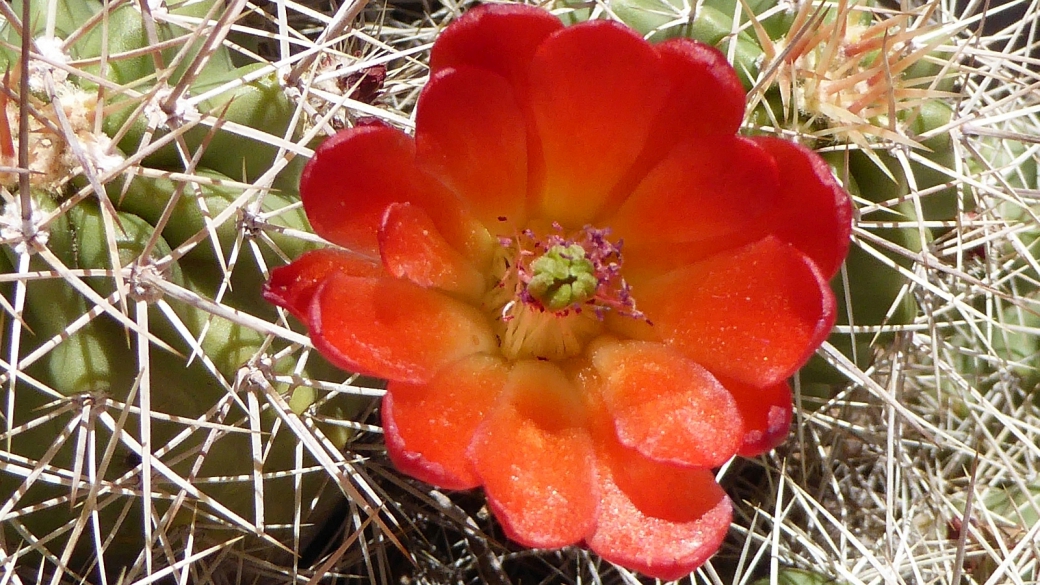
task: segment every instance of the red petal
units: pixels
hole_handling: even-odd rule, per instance
[[[510,85],[499,75],[470,67],[442,69],[430,79],[419,100],[416,121],[417,155],[422,166],[454,191],[466,202],[484,224],[493,230],[498,226],[524,227],[526,220],[527,166],[527,123],[521,113]],[[509,223],[505,224],[498,218],[507,218]]]
[[[325,279],[335,274],[343,274],[352,276],[375,277],[384,275],[381,267],[371,260],[346,252],[333,249],[321,249],[304,253],[300,258],[288,265],[272,269],[270,279],[264,286],[262,294],[267,301],[287,309],[297,318],[306,323],[311,301],[316,290]]]
[[[387,271],[399,278],[406,278],[423,287],[433,287],[460,294],[469,298],[478,298],[484,289],[484,278],[476,268],[444,240],[428,215],[422,209],[407,203],[402,204],[394,203],[387,208],[379,234],[380,252]]]
[[[648,282],[638,292],[637,304],[659,330],[662,339],[714,373],[759,387],[771,386],[789,377],[806,361],[831,330],[835,319],[835,301],[831,290],[811,261],[790,245],[771,236],[741,249],[725,252]]]
[[[836,274],[847,254],[850,238],[852,215],[851,199],[836,181],[829,166],[815,153],[804,147],[788,141],[770,137],[755,137],[755,141],[773,156],[780,171],[780,203],[769,220],[769,228],[779,238],[792,244],[814,261],[824,278],[829,279]]]
[[[662,580],[675,580],[688,575],[717,551],[729,528],[732,513],[730,501],[715,481],[710,470],[682,468],[648,460],[633,451],[618,447],[602,454],[599,468],[600,506],[596,529],[586,538],[589,547],[607,560]]]
[[[642,181],[609,222],[615,236],[626,241],[626,264],[633,261],[637,272],[644,257],[655,263],[665,260],[674,268],[721,250],[735,248],[761,237],[749,232],[749,226],[776,205],[776,193],[779,189],[779,173],[773,160],[765,151],[747,139],[733,136],[719,137],[706,140],[691,140],[677,147]],[[669,254],[659,254],[659,248],[668,248]]]
[[[667,91],[667,81],[656,50],[627,27],[609,21],[589,21],[557,32],[541,44],[531,64],[531,106],[540,137],[544,161],[544,178],[535,185],[541,216],[552,218],[569,227],[580,227],[593,221],[610,198],[611,190],[628,171],[642,150]]]
[[[529,547],[559,547],[579,542],[593,526],[598,495],[595,489],[592,442],[584,428],[585,411],[574,388],[554,364],[526,360],[517,364],[510,376],[503,399],[479,428],[470,451],[485,487],[489,504],[510,539]]]
[[[746,457],[754,457],[773,449],[787,439],[792,418],[792,393],[786,380],[764,388],[751,386],[731,380],[720,380],[723,386],[728,390],[735,400],[744,424],[744,432],[743,443],[737,454]]]
[[[547,11],[536,7],[516,4],[488,4],[472,8],[442,32],[431,50],[430,63],[431,75],[449,67],[472,66],[496,73],[507,79],[518,91],[523,92],[527,82],[528,67],[532,57],[539,45],[550,35],[564,26],[560,20]]]
[[[665,71],[671,83],[671,89],[661,115],[659,131],[687,136],[708,134],[733,135],[738,131],[743,121],[746,95],[738,76],[723,54],[717,48],[686,38],[674,38],[657,45],[656,49],[661,56]]]
[[[466,358],[443,369],[428,384],[390,383],[382,405],[382,416],[388,454],[398,470],[422,481],[447,489],[470,489],[480,485],[480,480],[466,451],[478,427],[499,395],[509,371],[499,358],[481,355]]]
[[[669,90],[663,106],[656,118],[643,150],[628,175],[614,191],[623,195],[631,191],[655,165],[665,158],[676,144],[688,139],[703,139],[707,136],[733,136],[738,130],[744,117],[745,93],[739,78],[722,53],[713,47],[687,38],[674,38],[655,46],[668,82]]]
[[[602,393],[608,409],[614,417],[618,436],[621,443],[638,451],[650,459],[698,467],[711,467],[723,464],[735,454],[743,438],[741,417],[733,398],[710,373],[675,350],[660,343],[633,341],[597,346],[591,358],[602,379]]]
[[[367,125],[344,130],[322,143],[306,166],[300,184],[301,195],[308,218],[317,233],[330,241],[357,251],[374,255],[378,253],[377,235],[387,206],[396,202],[410,202],[425,209],[447,241],[461,251],[480,250],[488,237],[481,226],[463,214],[458,201],[437,182],[420,171],[416,166],[413,140],[402,132],[382,125]]]
[[[318,290],[310,314],[311,337],[317,349],[335,364],[345,369],[392,380],[420,383],[430,380],[441,368],[471,354],[497,351],[495,337],[484,315],[475,308],[437,292],[421,288],[406,281],[389,278],[366,278],[336,275],[326,280]]]

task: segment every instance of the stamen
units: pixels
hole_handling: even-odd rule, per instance
[[[495,285],[491,287],[484,303],[498,324],[501,349],[508,358],[533,357],[548,359],[562,359],[580,354],[585,344],[602,330],[604,317],[608,311],[639,319],[646,319],[636,308],[630,287],[622,276],[621,242],[614,243],[609,238],[609,230],[588,226],[569,235],[559,223],[554,223],[548,233],[538,233],[532,229],[524,229],[511,238],[499,237],[502,247],[496,260]]]

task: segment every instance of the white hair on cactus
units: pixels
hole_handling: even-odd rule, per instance
[[[157,89],[153,97],[144,107],[144,114],[150,128],[165,130],[169,129],[171,120],[178,121],[198,117],[198,109],[188,101],[184,94],[174,102],[171,112],[162,106],[174,90],[168,86]]]
[[[29,60],[29,86],[31,91],[35,93],[44,93],[46,86],[44,79],[45,72],[49,72],[56,85],[62,84],[68,77],[68,71],[54,64],[67,65],[70,59],[63,49],[64,43],[62,39],[51,36],[43,36],[35,39],[35,43],[40,55],[44,59],[34,58]]]
[[[50,233],[44,228],[40,228],[44,215],[36,206],[35,202],[32,202],[33,208],[28,221],[23,219],[21,209],[20,199],[15,199],[5,205],[0,216],[0,236],[17,254],[31,253],[41,246],[46,245]]]

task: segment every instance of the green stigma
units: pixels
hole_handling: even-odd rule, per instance
[[[599,285],[593,262],[587,259],[585,249],[579,244],[566,245],[554,245],[543,255],[532,262],[529,267],[532,276],[526,287],[527,293],[542,304],[548,310],[557,311],[585,301],[594,296]]]

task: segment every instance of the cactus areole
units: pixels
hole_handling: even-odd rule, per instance
[[[386,125],[365,125],[340,132],[320,146],[300,182],[304,206],[315,231],[338,247],[314,251],[273,272],[264,295],[305,322],[316,347],[340,367],[389,380],[382,413],[389,455],[401,471],[445,489],[484,488],[491,508],[510,539],[534,548],[583,544],[611,562],[663,579],[680,578],[716,552],[731,523],[731,504],[711,472],[734,456],[761,454],[786,438],[791,416],[791,393],[787,381],[828,334],[835,320],[835,301],[828,284],[848,251],[851,204],[823,161],[803,147],[773,138],[737,136],[746,98],[738,77],[716,49],[684,38],[653,45],[622,25],[596,20],[566,28],[548,12],[522,5],[484,5],[467,13],[444,31],[432,49],[430,81],[419,98],[414,138]]]

